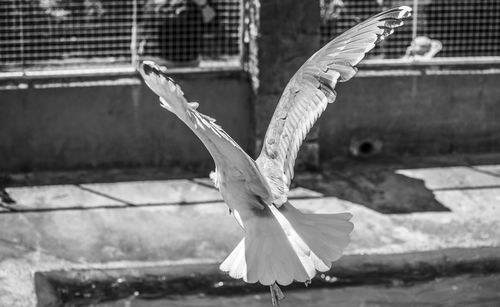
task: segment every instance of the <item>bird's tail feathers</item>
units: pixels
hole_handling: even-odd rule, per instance
[[[229,273],[231,277],[244,280],[251,283],[259,282],[264,285],[271,285],[275,283],[282,285],[288,285],[293,281],[306,282],[312,279],[318,271],[323,272],[329,270],[332,262],[340,258],[343,250],[349,242],[349,235],[353,228],[352,223],[348,221],[353,216],[349,213],[331,214],[312,214],[302,213],[288,202],[278,209],[272,206],[266,208],[268,214],[258,215],[243,220],[246,233],[245,237],[220,266],[221,270]]]

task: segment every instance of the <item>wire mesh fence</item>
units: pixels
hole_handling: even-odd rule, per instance
[[[182,66],[199,66],[200,62],[209,61],[222,65],[230,60],[236,61],[241,57],[242,23],[242,0],[122,0],[118,1],[102,0],[0,0],[0,71],[34,70],[48,68],[90,67],[94,65],[130,65],[138,56],[159,58]]]
[[[170,64],[190,67],[209,66],[225,66],[229,63],[239,65],[244,52],[245,8],[249,0],[0,0],[0,71],[16,71],[115,65],[131,65],[139,57],[153,57],[164,60]],[[322,21],[321,38],[324,43],[361,21],[385,9],[406,4],[414,8],[414,16],[388,40],[382,43],[369,55],[369,59],[421,59],[466,57],[469,61],[481,57],[500,57],[500,0],[320,0]]]
[[[454,58],[461,57],[473,62],[475,58],[492,57],[500,57],[500,1],[495,0],[355,0],[321,0],[321,13],[322,17],[321,38],[323,44],[357,23],[379,12],[392,7],[406,5],[413,8],[413,18],[407,21],[405,27],[400,28],[386,41],[377,46],[375,50],[368,55],[368,59],[408,59],[431,60],[435,58]]]

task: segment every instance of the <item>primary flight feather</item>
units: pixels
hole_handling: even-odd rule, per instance
[[[335,86],[337,82],[347,81],[356,74],[356,66],[375,45],[393,33],[394,29],[402,25],[404,19],[411,15],[410,7],[402,6],[378,14],[348,30],[327,44],[308,59],[289,81],[281,97],[266,134],[260,156],[255,161],[211,118],[197,111],[198,103],[188,102],[180,88],[167,74],[167,70],[151,61],[144,61],[139,69],[147,85],[160,97],[161,105],[178,116],[198,137],[206,147],[214,160],[216,168],[213,178],[231,212],[245,232],[245,236],[219,268],[231,276],[251,283],[258,282],[264,285],[287,285],[294,281],[309,282],[318,271],[323,272],[330,269],[332,262],[340,258],[349,241],[349,235],[353,228],[350,213],[328,214],[305,214],[293,207],[287,199],[290,183],[294,174],[293,169],[298,150],[309,130],[329,104],[336,100]]]

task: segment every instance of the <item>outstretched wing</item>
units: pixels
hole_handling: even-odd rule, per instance
[[[357,71],[355,67],[375,45],[394,32],[394,29],[403,25],[403,20],[411,15],[411,8],[404,6],[391,9],[374,16],[355,26],[337,37],[309,58],[290,80],[281,97],[268,128],[264,141],[262,151],[257,160],[257,164],[270,184],[273,195],[274,203],[279,206],[286,201],[290,182],[295,174],[293,169],[298,150],[309,130],[325,109],[329,103],[334,102],[336,97],[335,88],[337,81],[347,81],[355,75]]]
[[[177,115],[198,137],[205,146],[213,158],[217,167],[217,172],[224,172],[224,175],[230,178],[237,178],[245,180],[249,189],[264,200],[270,199],[270,188],[258,169],[254,160],[246,154],[244,150],[216,123],[214,119],[204,114],[197,111],[198,103],[187,101],[179,85],[166,75],[166,68],[158,65],[151,61],[145,61],[138,67],[141,74],[146,83],[160,98],[161,106]]]

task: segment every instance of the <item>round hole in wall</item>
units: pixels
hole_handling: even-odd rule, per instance
[[[372,154],[374,150],[375,149],[373,144],[369,141],[365,140],[366,141],[361,142],[358,147],[358,151],[361,156],[366,156]]]
[[[382,146],[382,141],[377,137],[362,137],[364,138],[352,137],[349,148],[350,154],[356,157],[367,158],[375,155],[381,152]]]

